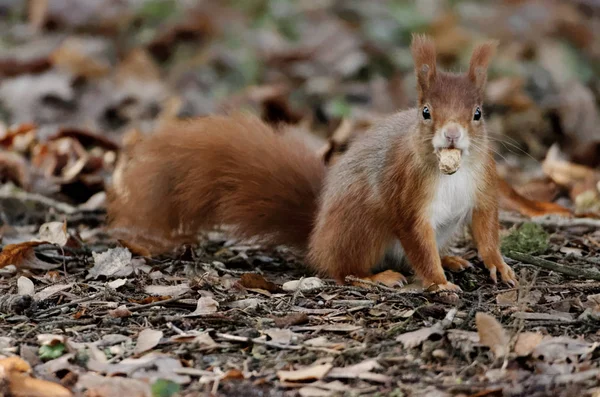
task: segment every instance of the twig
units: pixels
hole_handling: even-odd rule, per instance
[[[218,333],[215,335],[219,338],[229,341],[248,343],[252,343],[282,349],[297,350],[301,350],[304,346],[288,345],[284,345],[277,343],[264,340],[257,338],[252,338],[233,335],[229,334]]]
[[[160,306],[169,303],[175,302],[180,300],[186,296],[187,296],[187,293],[185,293],[180,295],[164,300],[153,302],[146,304],[141,305],[132,307],[127,309],[131,312],[133,312],[137,311],[156,306]]]
[[[506,256],[512,259],[527,263],[544,268],[545,269],[553,271],[578,278],[582,278],[596,280],[600,280],[600,272],[587,270],[563,265],[555,262],[540,258],[535,257],[531,255],[513,251],[510,251]]]
[[[77,208],[66,203],[57,201],[39,194],[20,191],[13,191],[7,192],[5,189],[0,192],[0,199],[16,199],[22,201],[29,201],[37,203],[44,205],[48,207],[54,208],[59,211],[66,214],[73,214],[77,212]]]
[[[514,215],[510,213],[501,212],[500,217],[500,221],[516,224],[521,224],[527,222],[535,223],[543,226],[566,227],[584,226],[600,228],[600,219],[588,218],[568,218],[549,215],[540,217],[526,218]]]
[[[42,319],[61,311],[61,309],[84,302],[90,300],[94,299],[100,295],[100,293],[96,293],[89,296],[71,301],[42,311],[38,312],[34,318],[36,320]]]

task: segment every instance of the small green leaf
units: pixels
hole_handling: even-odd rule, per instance
[[[64,343],[58,343],[54,345],[43,345],[39,348],[38,352],[40,359],[46,361],[58,358],[64,354],[66,349]]]
[[[152,397],[170,397],[179,392],[181,387],[176,383],[172,381],[163,379],[159,379],[151,386],[152,392]]]

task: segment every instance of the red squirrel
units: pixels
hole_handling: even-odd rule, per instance
[[[518,283],[514,272],[504,261],[499,251],[498,181],[494,159],[486,131],[482,105],[488,65],[495,51],[495,43],[487,42],[475,48],[467,73],[450,73],[437,69],[434,41],[424,36],[414,35],[411,47],[415,65],[418,93],[417,107],[401,111],[383,120],[352,145],[339,161],[327,169],[319,155],[296,135],[277,132],[258,119],[249,115],[211,116],[179,123],[144,140],[133,148],[130,161],[123,170],[109,199],[109,220],[113,228],[137,229],[141,234],[170,238],[176,235],[189,235],[216,225],[229,225],[233,236],[259,239],[263,242],[290,246],[305,253],[308,263],[319,273],[344,283],[347,275],[395,286],[405,281],[404,275],[391,270],[375,271],[386,258],[408,263],[427,289],[461,291],[445,278],[444,269],[460,271],[471,265],[460,257],[440,256],[440,252],[459,225],[469,221],[478,251],[494,282],[499,272],[502,281],[512,285]],[[461,166],[452,176],[440,173],[438,152],[449,148],[461,150]]]

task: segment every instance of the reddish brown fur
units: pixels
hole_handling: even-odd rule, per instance
[[[514,281],[514,276],[502,260],[498,250],[498,224],[495,168],[483,122],[473,121],[473,111],[481,102],[481,94],[485,81],[481,77],[488,65],[493,45],[483,45],[474,52],[470,67],[474,74],[452,74],[437,70],[433,41],[421,36],[415,36],[412,47],[419,90],[419,107],[401,112],[385,120],[353,145],[331,169],[323,182],[324,166],[312,151],[289,135],[278,135],[257,119],[213,117],[193,121],[170,136],[166,130],[136,147],[133,161],[125,171],[120,186],[136,187],[118,195],[126,198],[112,200],[109,210],[114,226],[137,226],[147,231],[158,230],[166,234],[177,229],[190,233],[214,224],[231,224],[236,234],[243,237],[261,237],[268,242],[304,248],[308,241],[308,260],[315,269],[342,282],[349,275],[383,282],[400,280],[401,276],[392,272],[374,274],[373,269],[391,243],[399,240],[412,267],[425,284],[450,289],[456,289],[445,277],[428,208],[434,200],[435,188],[440,175],[431,140],[445,123],[453,122],[462,125],[468,133],[472,152],[468,156],[477,188],[473,212],[474,235],[484,261],[494,275],[498,269],[504,281]],[[431,108],[432,120],[425,120],[420,116],[423,104]]]
[[[118,229],[136,229],[137,235],[154,236],[160,240],[171,239],[175,230],[184,235],[192,235],[200,229],[219,224],[231,225],[235,235],[242,237],[260,237],[262,241],[275,244],[286,244],[299,248],[305,248],[311,229],[325,168],[316,154],[296,138],[288,134],[275,134],[271,128],[254,117],[237,115],[233,117],[213,116],[176,124],[174,129],[168,128],[150,137],[135,147],[131,161],[125,170],[119,186],[127,187],[127,193],[118,195],[110,201],[109,210],[112,227]]]

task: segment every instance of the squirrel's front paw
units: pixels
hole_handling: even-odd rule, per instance
[[[426,291],[430,292],[447,291],[459,293],[463,290],[458,286],[450,282],[445,282],[447,283],[440,283],[438,284],[434,283],[428,284],[430,283],[425,283],[426,287]]]
[[[497,282],[497,274],[499,271],[502,281],[514,287],[518,285],[518,281],[513,269],[509,266],[502,260],[497,264],[492,264],[490,265],[486,264],[486,266],[490,272],[490,276],[495,284]]]

